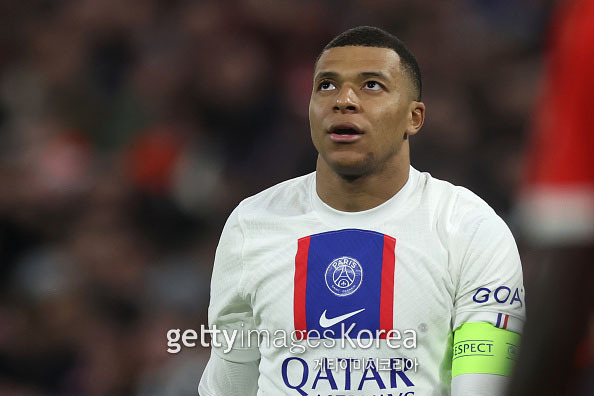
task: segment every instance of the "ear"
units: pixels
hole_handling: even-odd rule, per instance
[[[417,133],[421,128],[424,122],[425,114],[425,105],[421,102],[413,101],[410,106],[409,111],[409,120],[406,132],[407,135],[411,136]]]

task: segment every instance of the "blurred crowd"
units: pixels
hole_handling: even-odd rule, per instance
[[[550,13],[545,1],[531,0],[486,2],[477,0],[433,1],[349,0],[307,1],[238,0],[218,1],[112,0],[35,0],[0,3],[0,314],[0,395],[195,395],[198,381],[210,351],[197,347],[172,356],[166,352],[166,329],[198,329],[207,319],[210,272],[218,238],[226,217],[240,200],[278,182],[314,171],[316,154],[309,137],[308,108],[314,61],[323,46],[336,34],[356,25],[374,25],[388,30],[405,41],[420,62],[428,117],[422,131],[411,142],[413,167],[474,190],[507,220],[520,173],[526,128],[537,91],[541,65],[543,30]]]

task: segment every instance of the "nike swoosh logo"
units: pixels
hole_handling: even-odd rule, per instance
[[[366,309],[364,308],[359,310],[348,313],[334,318],[327,318],[326,315],[327,310],[324,310],[324,311],[320,317],[319,322],[320,326],[324,328],[328,328],[357,314],[364,311]]]

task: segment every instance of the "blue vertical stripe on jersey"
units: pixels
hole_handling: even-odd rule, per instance
[[[318,331],[320,335],[335,338],[341,338],[341,325],[348,329],[354,324],[349,336],[356,337],[361,330],[369,330],[375,336],[380,327],[380,311],[382,276],[382,265],[392,265],[388,274],[393,274],[394,254],[388,254],[387,264],[384,264],[384,249],[394,249],[394,239],[377,232],[355,229],[341,230],[312,235],[300,239],[299,248],[296,258],[296,274],[300,273],[299,282],[296,276],[295,288],[302,287],[305,282],[305,290],[295,290],[295,307],[303,306],[297,299],[305,293],[305,309],[296,309],[295,314],[296,330],[304,330],[301,314],[305,316],[306,330],[311,333],[312,329]],[[392,323],[392,311],[388,318],[384,318],[383,323]],[[349,314],[353,315],[339,321],[335,318]],[[368,338],[368,333],[361,333],[362,338]],[[332,330],[333,334],[323,332],[327,330]],[[320,323],[323,314],[326,320]],[[304,283],[304,272],[307,272]],[[309,243],[304,243],[307,238]]]

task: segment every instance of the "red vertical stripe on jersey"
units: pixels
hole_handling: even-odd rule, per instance
[[[384,240],[382,264],[381,284],[380,295],[380,331],[384,330],[387,332],[393,329],[393,315],[394,293],[394,280],[395,258],[395,246],[396,240],[390,236],[384,235]],[[381,333],[380,338],[386,339],[386,333]]]
[[[507,327],[509,317],[509,315],[505,315],[505,319],[503,325],[503,327],[501,328],[506,329]]]
[[[304,338],[306,338],[307,325],[306,318],[306,296],[307,274],[307,268],[310,240],[310,236],[308,236],[298,240],[298,248],[295,260],[294,300],[294,321],[295,331],[304,331]]]

